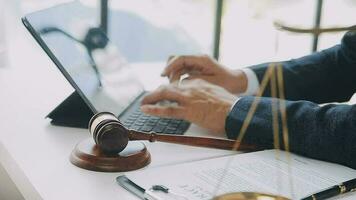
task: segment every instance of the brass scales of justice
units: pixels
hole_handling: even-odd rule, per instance
[[[70,157],[71,163],[78,167],[92,171],[107,172],[124,172],[139,169],[148,165],[151,160],[151,156],[144,144],[138,141],[146,140],[152,142],[156,141],[204,147],[223,149],[235,151],[242,151],[246,152],[251,151],[262,150],[254,145],[242,143],[244,137],[247,129],[257,109],[260,99],[269,84],[272,98],[272,117],[274,148],[281,149],[279,131],[279,115],[281,116],[282,132],[282,139],[285,151],[290,152],[289,143],[289,138],[284,90],[283,69],[282,65],[277,63],[270,63],[261,82],[259,90],[249,110],[240,130],[236,140],[221,139],[213,138],[160,134],[140,132],[126,129],[116,117],[110,113],[97,113],[91,120],[88,127],[92,137],[77,144]],[[218,196],[213,198],[213,200],[290,200],[288,198],[281,196],[256,192],[237,192]],[[225,175],[229,167],[227,163],[225,170]],[[278,102],[277,98],[281,99]],[[293,188],[291,189],[293,195]]]

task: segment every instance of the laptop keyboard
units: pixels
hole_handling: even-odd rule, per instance
[[[182,120],[163,118],[162,118],[146,115],[138,108],[128,117],[128,118],[123,121],[123,124],[127,127],[134,130],[145,132],[151,132],[169,134],[183,135],[185,131],[189,128],[190,124],[189,122]]]

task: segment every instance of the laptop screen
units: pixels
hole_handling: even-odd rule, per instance
[[[93,110],[99,112],[108,111],[113,113],[119,115],[143,92],[143,87],[136,77],[125,58],[120,54],[120,50],[110,42],[106,34],[99,29],[98,21],[98,14],[95,9],[85,7],[76,1],[75,3],[66,4],[42,11],[37,12],[26,16],[27,21],[32,27],[36,37],[43,41],[42,45],[61,71]]]

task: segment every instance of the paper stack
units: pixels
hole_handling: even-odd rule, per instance
[[[329,187],[354,178],[356,177],[356,170],[351,169],[340,165],[319,161],[280,151],[273,150],[236,155],[189,163],[126,173],[127,178],[147,191],[154,185],[162,185],[168,188],[174,193],[179,194],[190,200],[209,200],[218,195],[234,192],[256,192],[280,195],[293,199],[299,199]],[[356,193],[349,193],[346,195],[339,196],[333,199],[351,200],[356,198]]]

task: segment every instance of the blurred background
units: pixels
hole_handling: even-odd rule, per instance
[[[356,24],[356,0],[218,0],[137,0],[133,1],[117,0],[109,1],[109,34],[111,39],[131,62],[153,62],[166,60],[169,55],[194,54],[208,54],[219,58],[220,62],[231,68],[242,67],[277,59],[288,59],[301,56],[339,43],[344,32],[323,33],[316,36],[309,33],[297,33],[278,29],[274,22],[277,22],[289,27],[304,29],[346,27]],[[23,14],[70,1],[66,0],[2,0],[0,18],[9,18],[6,32],[12,34],[20,23],[19,19]],[[0,53],[4,54],[6,34],[2,20],[0,24]],[[80,0],[89,9],[96,9],[99,17],[99,0]]]
[[[196,54],[208,54],[217,58],[226,66],[232,68],[240,68],[264,62],[275,60],[284,60],[299,57],[321,49],[327,48],[339,43],[346,29],[356,24],[356,0],[217,0],[109,0],[109,18],[108,33],[110,38],[129,62],[165,62],[170,55]],[[13,38],[21,38],[23,34],[27,34],[20,20],[24,14],[68,2],[68,0],[0,0],[0,69],[8,67],[10,51],[15,52],[17,48],[21,47],[21,40],[14,40]],[[0,166],[0,199],[21,199],[21,195],[16,194],[16,190],[11,186],[11,182]],[[100,0],[80,0],[89,9],[97,12],[99,24],[100,8]],[[320,33],[320,28],[338,28],[342,31]],[[307,33],[297,33],[303,30]]]

